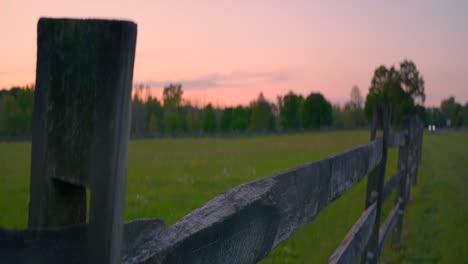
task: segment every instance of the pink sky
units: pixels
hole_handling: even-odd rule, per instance
[[[459,102],[468,102],[468,1],[260,1],[137,1],[96,1],[92,0],[70,1],[43,0],[39,1],[0,0],[0,88],[34,82],[35,76],[36,50],[36,28],[38,17],[113,18],[134,20],[138,25],[138,34],[134,81],[152,84],[155,94],[160,94],[161,86],[171,81],[182,82],[186,97],[201,104],[212,102],[219,105],[230,105],[249,102],[262,91],[269,100],[276,100],[276,96],[291,90],[304,94],[314,91],[322,92],[333,103],[341,103],[347,100],[352,86],[358,84],[363,94],[367,92],[374,69],[381,64],[389,65],[396,64],[406,58],[413,60],[425,78],[426,84],[427,105],[438,105],[441,99],[454,95]]]

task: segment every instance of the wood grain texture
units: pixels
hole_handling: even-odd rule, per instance
[[[366,246],[371,234],[376,215],[376,204],[374,203],[365,210],[360,217],[349,231],[344,239],[328,260],[328,263],[332,264],[339,263],[356,263],[360,255]]]
[[[407,131],[398,131],[400,132],[395,132],[390,134],[389,137],[389,148],[402,146],[406,144],[406,135]]]
[[[388,235],[393,229],[397,221],[398,216],[400,211],[400,203],[397,203],[393,208],[383,224],[380,228],[379,232],[378,249],[378,256],[380,256],[382,252],[384,244]]]
[[[361,263],[368,263],[373,264],[377,263],[378,257],[378,235],[380,223],[381,210],[383,199],[383,192],[388,150],[388,142],[390,129],[391,109],[388,105],[381,104],[376,107],[378,110],[373,113],[378,116],[377,120],[380,120],[383,129],[382,144],[382,158],[377,168],[369,174],[367,183],[365,207],[366,209],[376,201],[376,215],[371,235],[368,244],[361,257]],[[376,129],[375,124],[373,124],[371,135],[375,135],[374,129]]]
[[[409,151],[411,143],[410,138],[411,130],[409,117],[404,117],[402,120],[401,126],[406,132],[407,144],[399,147],[398,158],[398,170],[401,174],[398,188],[396,193],[395,204],[399,204],[400,210],[404,210],[408,199],[410,186],[409,165]],[[401,237],[403,222],[403,214],[399,215],[393,232],[392,241],[393,244],[399,243]]]
[[[424,125],[422,120],[419,117],[415,116],[412,119],[412,129],[414,130],[413,141],[413,146],[412,150],[414,158],[413,157],[412,170],[412,177],[413,181],[412,182],[413,186],[417,184],[418,172],[420,162],[421,158],[422,148],[422,142],[424,129]]]
[[[400,171],[385,183],[383,192],[383,196],[382,198],[385,202],[393,191],[395,189],[399,186],[401,178],[404,172]]]
[[[422,121],[416,116],[411,117],[407,116],[402,119],[402,127],[407,133],[406,135],[408,143],[403,146],[400,146],[398,160],[398,170],[402,172],[402,177],[400,181],[395,202],[395,204],[399,204],[400,208],[400,211],[404,211],[411,193],[411,183],[415,183],[420,162],[422,146],[423,126]],[[400,242],[403,225],[403,213],[398,215],[393,233],[392,241],[395,245]]]
[[[0,263],[13,263],[56,264],[68,263],[72,264],[89,263],[87,255],[87,243],[88,225],[83,224],[57,228],[43,230],[24,230],[20,231],[4,230],[0,228]],[[134,250],[135,247],[141,243],[140,239],[145,236],[150,232],[154,235],[165,229],[164,221],[157,219],[140,219],[127,222],[124,226],[122,255],[124,255],[128,252]]]
[[[84,186],[88,185],[91,190],[91,201],[89,237],[90,260],[101,263],[115,262],[120,259],[121,230],[123,215],[129,131],[131,93],[136,40],[136,24],[127,21],[64,19],[55,19],[41,18],[38,23],[38,41],[36,84],[33,123],[30,214],[28,228],[37,230],[65,225],[83,223],[86,218],[86,199]],[[64,192],[62,186],[77,186],[81,192]],[[77,203],[81,213],[76,213]]]
[[[124,257],[124,263],[256,263],[264,257],[273,249],[289,237],[301,226],[314,219],[321,210],[360,180],[380,162],[382,149],[382,140],[377,140],[368,144],[334,156],[315,162],[303,165],[260,180],[238,186],[221,194],[156,236],[149,235],[146,240],[135,252]]]

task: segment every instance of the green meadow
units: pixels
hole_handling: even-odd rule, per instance
[[[225,190],[240,184],[270,175],[279,171],[322,158],[368,142],[369,131],[326,132],[253,137],[219,138],[199,138],[134,140],[130,142],[128,168],[125,216],[126,220],[137,218],[162,218],[170,225]],[[403,242],[398,246],[386,245],[382,263],[456,263],[468,261],[468,199],[466,190],[468,183],[468,134],[425,134],[422,161],[419,173],[419,183],[412,191],[412,197],[405,215]],[[315,220],[302,228],[292,237],[272,252],[262,263],[324,263],[363,211],[366,183],[365,179],[321,212]],[[30,153],[30,143],[0,143],[0,228],[25,229],[27,222],[29,191]],[[390,151],[387,167],[387,178],[396,172],[397,149]],[[394,202],[392,196],[384,206],[384,216],[388,213]]]

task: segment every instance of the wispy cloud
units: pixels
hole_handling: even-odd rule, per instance
[[[214,73],[190,79],[158,80],[149,80],[142,82],[137,82],[137,84],[143,84],[152,88],[158,88],[163,87],[171,83],[181,83],[185,89],[207,89],[221,87],[232,87],[247,86],[259,82],[270,81],[279,82],[287,81],[289,77],[287,73],[282,71],[270,72],[256,72],[235,71],[226,74]]]

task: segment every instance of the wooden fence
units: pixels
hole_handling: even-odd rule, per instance
[[[390,108],[380,105],[375,108],[372,124],[370,143],[321,160],[305,164],[283,172],[229,189],[186,216],[174,225],[166,228],[162,220],[154,219],[135,220],[123,225],[123,216],[132,75],[136,36],[136,25],[131,22],[96,20],[41,19],[38,24],[38,54],[33,129],[29,224],[28,230],[0,230],[0,262],[33,263],[255,263],[262,259],[303,225],[311,221],[327,206],[368,175],[368,181],[364,211],[330,258],[328,263],[356,263],[360,256],[363,263],[376,263],[389,234],[393,229],[393,240],[396,244],[400,239],[404,212],[411,189],[411,182],[415,184],[420,159],[423,127],[421,121],[413,117],[404,119],[400,132],[390,132]],[[388,152],[391,147],[399,147],[398,172],[385,183],[384,179]],[[381,226],[381,204],[388,198],[393,190],[397,192],[395,205]],[[90,223],[86,224],[86,186],[91,194]],[[381,138],[376,136],[379,126],[383,130]]]

